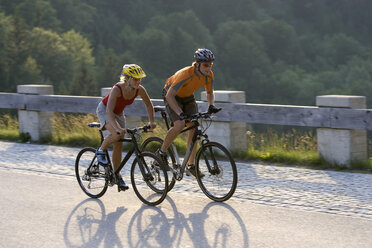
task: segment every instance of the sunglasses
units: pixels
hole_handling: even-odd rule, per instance
[[[211,62],[209,63],[202,63],[202,66],[206,68],[212,67],[213,65],[213,63]]]

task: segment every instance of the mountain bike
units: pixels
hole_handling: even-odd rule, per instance
[[[169,192],[174,186],[176,181],[181,181],[183,177],[189,157],[194,146],[198,140],[200,145],[195,157],[195,164],[196,178],[200,188],[206,196],[215,201],[220,202],[228,200],[234,193],[237,186],[238,176],[235,162],[230,152],[222,144],[215,142],[209,140],[206,131],[210,126],[212,121],[212,116],[209,112],[200,113],[200,112],[191,116],[190,121],[193,125],[185,128],[180,132],[183,133],[192,129],[196,129],[191,142],[187,148],[182,164],[179,157],[176,146],[173,142],[167,151],[168,161],[169,166],[168,171],[169,182],[168,189]],[[163,142],[161,138],[153,136],[146,139],[141,146],[141,151],[147,151],[153,153],[160,148]],[[168,130],[170,127],[167,114],[164,106],[154,106],[155,112],[160,112]],[[200,176],[204,173],[204,177]]]
[[[131,184],[137,197],[144,203],[153,206],[161,203],[166,198],[168,183],[168,175],[160,159],[152,153],[146,152],[142,152],[139,148],[137,140],[140,131],[146,132],[150,129],[149,125],[132,129],[125,129],[130,137],[121,139],[117,142],[128,142],[133,144],[131,148],[121,162],[118,168],[119,172],[134,153],[135,157],[130,172]],[[83,149],[78,153],[75,164],[75,172],[77,180],[84,193],[93,198],[98,198],[104,195],[108,187],[116,184],[116,179],[108,151],[106,151],[106,156],[109,163],[105,165],[98,163],[95,148],[88,147]],[[89,127],[100,128],[100,123],[93,122],[88,124]],[[102,144],[104,138],[102,130],[98,129],[100,134]]]

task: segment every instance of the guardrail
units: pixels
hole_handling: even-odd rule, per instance
[[[228,121],[266,124],[287,125],[313,127],[352,129],[367,130],[372,130],[372,109],[351,109],[340,107],[299,106],[291,105],[281,105],[259,104],[242,103],[216,102],[216,106],[222,107],[224,111],[220,112],[215,118],[216,121]],[[94,113],[98,104],[102,97],[75,96],[55,95],[32,95],[13,93],[4,93],[0,92],[0,108],[29,110],[30,111],[44,111],[61,112],[84,113]],[[134,103],[126,108],[125,115],[132,116],[147,116],[147,112],[142,106],[142,100],[136,98]],[[163,100],[159,99],[152,99],[153,105],[163,105]],[[207,102],[197,101],[200,108],[207,108]]]
[[[282,125],[286,125],[312,127],[337,128],[348,129],[372,130],[372,109],[355,109],[308,106],[282,105],[257,104],[243,103],[230,103],[216,102],[216,106],[221,107],[225,110],[221,112],[215,117],[215,121],[240,122]],[[73,112],[71,113],[95,113],[97,105],[102,97],[73,96],[55,95],[29,95],[13,93],[0,93],[0,108],[17,109],[32,111]],[[147,116],[147,112],[142,106],[143,102],[139,99],[135,99],[134,103],[126,108],[125,115],[132,116]],[[159,99],[152,99],[153,105],[163,105],[163,100]],[[197,101],[199,107],[207,109],[207,103],[201,101]]]
[[[355,96],[319,96],[317,99],[317,106],[305,106],[281,105],[219,102],[217,96],[215,105],[224,109],[215,116],[215,121],[225,123],[252,123],[314,127],[318,128],[318,145],[320,145],[319,140],[319,131],[330,129],[330,131],[344,131],[351,132],[351,135],[362,141],[363,148],[356,152],[349,148],[347,159],[337,159],[334,154],[330,160],[325,152],[319,151],[321,156],[338,164],[349,164],[351,160],[357,159],[365,160],[367,155],[366,130],[372,130],[372,109],[365,109],[365,97]],[[53,95],[53,88],[45,94],[41,91],[21,91],[22,87],[29,88],[27,87],[44,88],[53,86],[39,85],[24,85],[18,87],[18,93],[0,93],[0,108],[15,109],[28,112],[61,112],[84,113],[95,113],[96,107],[102,97],[77,96]],[[133,104],[127,107],[125,111],[127,116],[147,116],[142,100],[136,99]],[[335,144],[346,142],[335,139],[334,134],[328,135],[334,142],[327,140],[324,147],[334,146]],[[207,103],[202,101],[198,101],[199,109],[207,109]],[[163,101],[159,99],[152,99],[153,105],[163,105]],[[357,145],[353,140],[347,146],[361,146],[359,141]],[[225,94],[225,91],[216,91],[215,94]],[[353,153],[363,153],[362,155],[353,156]],[[324,100],[331,102],[324,105]],[[245,136],[237,138],[240,139],[245,138]],[[355,136],[355,132],[359,133]],[[341,153],[345,153],[344,149]],[[337,134],[338,139],[340,135]]]

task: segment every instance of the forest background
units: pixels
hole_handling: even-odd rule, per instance
[[[18,84],[52,84],[56,94],[99,96],[101,87],[110,87],[117,81],[124,63],[137,63],[144,69],[148,76],[143,83],[152,98],[160,98],[162,88],[167,78],[179,69],[192,63],[194,51],[200,47],[207,47],[214,52],[216,59],[213,69],[215,75],[214,90],[241,90],[246,92],[246,101],[250,103],[264,103],[306,105],[314,105],[316,95],[331,94],[362,95],[367,97],[367,107],[372,107],[372,23],[370,15],[372,11],[372,1],[363,0],[183,0],[27,0],[0,0],[0,92],[15,92]]]

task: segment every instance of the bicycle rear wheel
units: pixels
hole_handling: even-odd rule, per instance
[[[201,147],[198,151],[196,158],[196,171],[201,170],[199,171],[205,175],[203,178],[199,178],[199,173],[197,173],[197,180],[200,187],[206,196],[215,201],[220,202],[228,200],[234,193],[237,186],[238,177],[235,162],[232,157],[229,151],[222,145],[216,142],[208,142]]]
[[[153,136],[146,139],[142,144],[140,149],[143,153],[143,151],[147,151],[153,153],[160,149],[163,143],[163,141],[161,138]],[[170,146],[167,151],[168,161],[169,166],[173,166],[176,170],[177,164],[173,150]],[[175,176],[174,175],[171,171],[167,171],[169,184],[168,185],[168,192],[173,188],[176,182]]]
[[[134,160],[131,169],[131,183],[137,197],[144,203],[152,206],[160,204],[165,198],[167,194],[168,181],[168,177],[163,165],[161,161],[157,156],[152,153],[146,152],[142,152]]]
[[[93,198],[98,198],[105,194],[107,190],[108,186],[108,182],[106,172],[108,168],[103,166],[98,163],[95,153],[97,149],[91,148],[83,148],[78,154],[75,163],[75,172],[77,180],[80,186],[84,193]]]

